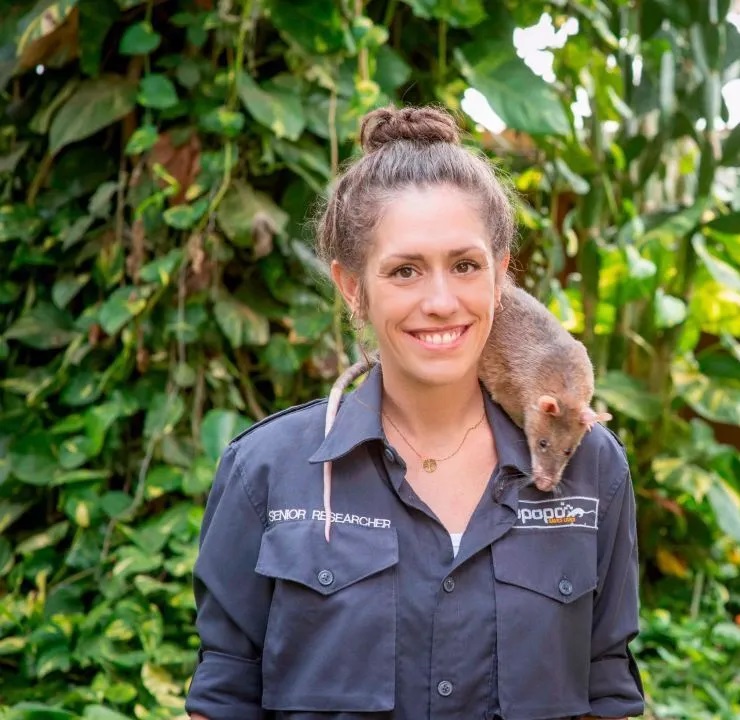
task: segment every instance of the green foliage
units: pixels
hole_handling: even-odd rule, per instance
[[[629,454],[638,497],[645,628],[639,644],[651,709],[659,717],[736,718],[740,653],[740,455],[736,444],[740,403],[740,208],[734,188],[740,163],[740,129],[721,131],[715,118],[726,117],[720,87],[737,73],[738,33],[724,19],[729,2],[571,3],[580,31],[555,53],[556,84],[547,84],[529,70],[512,45],[512,29],[532,24],[548,9],[559,27],[566,19],[563,3],[418,0],[364,3],[182,0],[15,1],[0,23],[0,283],[0,531],[0,718],[156,719],[178,716],[197,647],[190,579],[204,503],[218,456],[229,439],[267,413],[320,395],[355,350],[332,291],[307,242],[306,213],[353,147],[359,117],[387,101],[442,102],[457,111],[467,86],[480,90],[512,130],[495,137],[469,126],[470,141],[484,145],[512,177],[521,195],[521,279],[588,345],[597,371],[597,397],[609,407]],[[590,112],[579,129],[571,107],[580,86]]]

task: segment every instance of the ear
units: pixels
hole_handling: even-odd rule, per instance
[[[541,395],[537,401],[537,407],[543,413],[555,416],[559,416],[561,412],[556,398],[549,395]]]
[[[358,276],[345,268],[336,260],[332,260],[330,268],[331,275],[335,284],[347,303],[351,311],[357,314],[361,313],[360,302],[360,285]]]
[[[598,422],[605,422],[613,418],[609,412],[597,413],[589,407],[587,407],[581,410],[579,418],[580,419],[580,423],[586,425],[588,431],[590,432],[594,424]]]

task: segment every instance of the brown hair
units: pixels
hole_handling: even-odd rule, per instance
[[[372,111],[363,118],[360,133],[363,156],[347,165],[336,181],[317,222],[316,243],[318,256],[328,264],[335,260],[362,279],[373,232],[385,207],[403,188],[449,185],[468,193],[478,206],[488,229],[493,255],[500,260],[511,247],[515,231],[515,214],[510,191],[501,181],[493,166],[483,153],[460,145],[460,131],[453,116],[441,107],[424,106],[399,109],[388,107]]]

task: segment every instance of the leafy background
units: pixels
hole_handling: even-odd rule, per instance
[[[354,153],[358,117],[380,104],[439,102],[458,112],[472,143],[484,146],[521,193],[519,279],[589,346],[598,376],[597,394],[616,416],[612,423],[628,449],[639,505],[643,631],[636,644],[653,718],[727,719],[740,717],[740,323],[740,126],[728,131],[722,87],[740,74],[740,39],[728,16],[730,0],[544,0],[485,2],[481,0],[43,0],[35,3],[5,0],[0,25],[0,526],[0,717],[27,720],[166,718],[180,715],[197,645],[190,579],[204,503],[220,451],[234,434],[272,411],[321,395],[356,350],[338,301],[312,251],[308,212],[343,160]],[[558,29],[575,17],[579,31],[553,52],[555,81],[547,84],[528,68],[512,45],[513,29],[536,24],[545,11]],[[508,127],[502,134],[483,131],[460,111],[462,95],[471,87],[483,94]]]

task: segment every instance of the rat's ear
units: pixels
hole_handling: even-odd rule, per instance
[[[561,414],[557,399],[549,395],[541,395],[537,401],[537,406],[540,411],[546,414],[557,416]]]
[[[604,422],[613,418],[609,412],[597,413],[589,407],[586,408],[582,409],[579,417],[580,423],[586,425],[588,432],[592,429],[593,425],[599,422]]]

